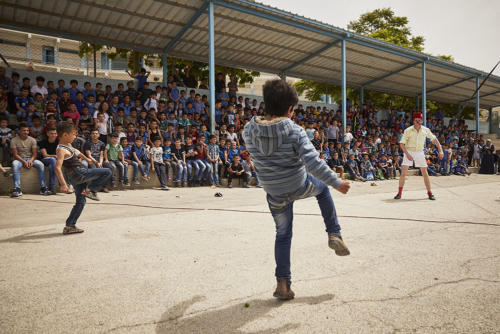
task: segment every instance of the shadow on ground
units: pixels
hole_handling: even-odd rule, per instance
[[[256,299],[234,305],[221,309],[210,310],[192,315],[184,315],[187,309],[194,304],[205,299],[203,296],[197,296],[174,306],[168,309],[157,323],[156,328],[156,333],[161,334],[174,333],[178,334],[197,333],[244,333],[240,328],[264,316],[273,309],[278,308],[284,304],[304,304],[313,305],[322,303],[334,299],[334,294],[327,294],[318,296],[297,298],[291,301],[283,302],[276,299]],[[272,328],[264,330],[251,332],[253,334],[282,333],[300,327],[300,323],[289,323],[276,328]]]
[[[37,234],[39,233],[48,231],[53,230],[51,229],[47,230],[31,232],[23,234],[13,237],[5,239],[0,240],[0,243],[35,243],[40,242],[36,240],[49,239],[59,237],[63,237],[63,233],[55,233]]]

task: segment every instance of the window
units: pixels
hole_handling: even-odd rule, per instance
[[[120,58],[117,57],[116,59],[112,61],[111,65],[111,69],[114,70],[127,70],[128,68],[128,60],[120,57]]]
[[[26,43],[24,42],[12,41],[10,40],[0,39],[0,44],[4,44],[18,46],[25,47],[26,45]]]
[[[105,52],[102,52],[101,55],[101,69],[108,70],[110,69],[110,63],[108,58]]]
[[[43,46],[42,49],[42,62],[46,64],[55,64],[55,58],[54,47],[48,46]]]
[[[78,51],[76,50],[69,49],[65,48],[59,48],[59,52],[62,53],[66,53],[78,55]]]

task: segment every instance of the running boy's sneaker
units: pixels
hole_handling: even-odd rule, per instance
[[[22,196],[22,193],[20,188],[15,188],[11,195],[11,197],[15,197],[16,198]]]
[[[328,236],[328,244],[331,249],[335,250],[336,255],[341,256],[346,256],[350,254],[350,253],[347,247],[343,241],[341,237],[330,235],[332,236]]]
[[[277,278],[277,286],[275,291],[273,294],[273,296],[281,300],[289,300],[293,299],[295,295],[290,286],[291,286],[291,282],[283,278],[279,278],[278,280]]]
[[[97,194],[96,192],[91,191],[87,191],[86,193],[85,191],[85,196],[88,198],[92,200],[99,201],[100,201],[100,199]]]
[[[82,233],[85,231],[82,229],[78,228],[75,226],[65,226],[63,230],[63,233],[64,235],[69,234]]]
[[[399,194],[398,194],[393,198],[397,200],[401,199],[401,195]]]
[[[170,190],[170,188],[166,185],[160,187],[162,188],[160,189],[165,190]]]

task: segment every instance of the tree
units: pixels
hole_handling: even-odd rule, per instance
[[[192,75],[196,77],[200,80],[205,80],[209,83],[209,68],[207,63],[203,62],[192,61],[184,59],[169,57],[167,57],[167,62],[168,68],[172,68],[172,62],[176,68],[182,69],[188,66]],[[244,69],[215,65],[215,73],[223,73],[224,75],[231,76],[235,75],[238,79],[238,83],[241,87],[247,83],[252,83],[255,77],[259,77],[261,72],[255,71],[249,71]],[[163,66],[162,61],[160,61],[159,66]]]
[[[82,58],[86,56],[87,65],[87,69],[88,71],[89,61],[89,56],[94,54],[98,51],[102,49],[103,49],[103,45],[96,44],[92,44],[85,42],[81,42],[79,46],[79,50],[78,54],[80,58]],[[96,72],[96,60],[94,57],[94,61],[93,65],[94,69],[94,75]]]
[[[411,34],[411,30],[408,26],[409,18],[402,16],[395,16],[394,11],[390,8],[382,8],[361,15],[357,21],[352,21],[348,24],[347,28],[353,32],[401,46],[413,49],[419,51],[423,51],[423,45],[425,40],[423,36],[414,36]]]
[[[360,34],[387,42],[419,51],[423,51],[425,39],[423,36],[413,36],[408,25],[409,21],[407,17],[397,16],[391,8],[381,8],[361,15],[358,20],[352,21],[347,25],[348,29]],[[316,82],[309,80],[299,80],[294,85],[299,94],[305,93],[306,98],[312,101],[319,101],[324,94],[331,95],[335,101],[341,100],[341,90],[340,86]],[[365,89],[364,94],[365,100],[370,100],[377,106],[385,108],[395,107],[397,108],[402,107],[406,110],[410,110],[414,108],[416,104],[415,98],[391,94]],[[448,115],[456,112],[456,105],[452,105],[434,102],[428,100],[426,107],[429,112],[435,111],[439,109],[443,111]],[[360,94],[359,90],[347,87],[346,92],[347,97],[352,101],[359,101]],[[455,61],[451,55],[439,55],[438,57],[448,61]]]
[[[436,57],[438,57],[445,60],[450,62],[454,62],[454,57],[450,55],[439,55]]]

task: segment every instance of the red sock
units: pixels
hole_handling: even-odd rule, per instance
[[[428,191],[428,196],[431,196],[432,194],[432,192],[430,191]]]
[[[399,187],[398,189],[398,193],[401,197],[402,193],[403,187]]]

